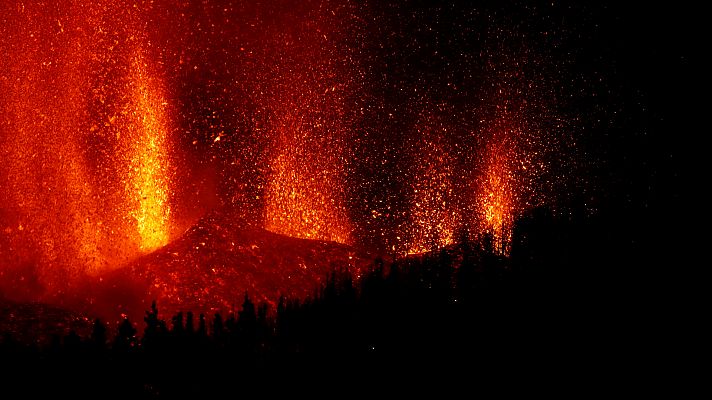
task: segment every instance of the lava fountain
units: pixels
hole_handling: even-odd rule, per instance
[[[346,244],[352,243],[352,225],[346,205],[346,191],[347,179],[345,165],[348,159],[347,143],[352,134],[348,119],[347,100],[354,91],[356,74],[352,58],[340,47],[341,33],[339,26],[342,10],[332,13],[317,9],[309,11],[307,17],[294,20],[288,14],[266,40],[265,75],[271,78],[263,83],[257,101],[266,116],[262,123],[269,142],[267,153],[268,163],[264,193],[264,227],[270,231],[297,238],[331,241]]]
[[[18,287],[27,287],[26,293],[85,294],[70,282],[94,283],[113,274],[145,278],[145,288],[161,282],[161,292],[177,306],[188,291],[197,304],[207,306],[208,282],[214,279],[223,305],[234,287],[274,294],[287,287],[304,289],[338,260],[349,266],[356,251],[414,253],[455,245],[461,232],[472,238],[492,237],[494,251],[507,255],[516,218],[535,207],[553,207],[557,198],[565,196],[572,163],[565,160],[575,146],[558,111],[571,91],[559,77],[564,64],[543,50],[557,46],[555,34],[529,33],[526,26],[483,10],[459,13],[457,8],[371,2],[356,5],[328,0],[255,2],[141,2],[58,0],[50,4],[0,3],[0,219],[0,289],[10,298]],[[281,253],[267,272],[267,251]],[[113,301],[124,298],[105,283]],[[175,282],[176,270],[184,273],[180,286]]]
[[[278,127],[278,137],[275,143],[275,155],[272,162],[266,191],[265,228],[270,231],[298,238],[311,239],[348,243],[350,239],[350,229],[342,198],[334,189],[341,187],[339,175],[344,173],[339,167],[338,161],[332,160],[330,156],[318,155],[307,149],[310,135],[300,123],[288,117]]]
[[[131,216],[135,219],[140,241],[139,246],[142,251],[151,251],[166,244],[169,238],[171,178],[168,119],[166,110],[168,105],[159,82],[155,79],[143,57],[139,54],[132,59],[130,70],[131,94],[129,103],[123,113],[127,116],[128,123],[125,130],[127,137],[122,141],[124,145],[122,161],[127,172],[126,187],[126,197],[131,204]]]
[[[413,175],[410,180],[412,195],[410,207],[410,231],[402,234],[410,234],[410,242],[406,252],[410,254],[420,253],[447,246],[455,242],[459,221],[459,214],[455,186],[455,168],[453,160],[453,153],[449,147],[447,138],[452,133],[439,117],[433,113],[424,113],[414,135],[415,142],[412,147],[414,162],[412,169]]]
[[[517,205],[515,196],[516,178],[510,165],[512,161],[510,157],[512,149],[512,138],[517,136],[515,132],[504,132],[501,138],[496,137],[495,142],[490,144],[488,148],[488,159],[485,163],[484,171],[479,188],[477,200],[477,208],[481,225],[480,231],[491,234],[493,250],[503,254],[509,254],[511,247],[511,236]]]
[[[79,273],[99,271],[104,265],[101,253],[100,217],[97,208],[97,196],[84,149],[82,128],[87,117],[86,96],[90,89],[86,59],[87,38],[62,21],[60,10],[50,7],[43,11],[23,5],[5,15],[2,32],[3,77],[0,87],[4,120],[1,129],[0,143],[3,155],[0,164],[0,172],[7,201],[3,206],[3,230],[10,238],[10,245],[0,259],[12,258],[8,265],[38,264],[36,279],[63,282]]]
[[[172,179],[170,114],[164,87],[145,36],[141,31],[141,11],[119,7],[115,4],[85,5],[80,2],[65,1],[49,7],[21,5],[5,14],[2,32],[2,71],[0,108],[3,113],[0,141],[3,156],[0,165],[4,204],[0,210],[4,237],[0,258],[3,263],[4,284],[37,280],[39,286],[56,293],[86,274],[93,275],[118,267],[136,257],[166,244],[170,240]]]

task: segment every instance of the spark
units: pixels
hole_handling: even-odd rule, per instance
[[[146,62],[140,56],[136,56],[131,64],[132,97],[127,112],[132,120],[127,127],[128,163],[127,196],[134,199],[137,205],[131,213],[136,220],[140,239],[140,248],[145,251],[150,251],[167,244],[169,237],[170,207],[170,172],[168,144],[167,120],[163,96],[150,76]]]
[[[239,280],[240,288],[294,286],[315,284],[326,265],[309,255],[310,262],[283,255],[284,277],[275,272],[236,273],[231,268],[260,271],[254,259],[267,251],[290,252],[274,243],[300,247],[307,238],[310,248],[349,263],[344,254],[380,253],[411,254],[455,246],[462,237],[493,242],[492,251],[508,256],[517,219],[538,207],[554,208],[587,179],[573,159],[586,159],[577,152],[576,124],[586,124],[586,117],[564,114],[572,78],[565,76],[567,57],[551,50],[567,37],[555,29],[538,36],[536,12],[507,17],[473,8],[420,8],[410,4],[390,5],[369,1],[363,6],[327,0],[308,2],[235,2],[227,9],[208,2],[151,1],[128,5],[116,0],[89,2],[58,0],[49,5],[2,6],[0,32],[0,98],[0,264],[5,272],[16,268],[24,279],[31,264],[44,291],[71,293],[69,285],[112,271],[142,271],[144,257],[151,256],[150,279],[171,299],[211,296],[190,283],[192,279],[219,292]],[[204,264],[215,286],[186,272]],[[180,294],[171,278],[183,273]],[[245,240],[248,231],[262,241]],[[0,288],[14,288],[9,279]]]

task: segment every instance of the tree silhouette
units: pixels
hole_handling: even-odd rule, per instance
[[[90,338],[91,342],[96,350],[101,350],[105,349],[107,342],[106,328],[100,319],[96,318],[94,321],[92,330]]]
[[[119,325],[117,334],[115,338],[114,345],[114,349],[120,352],[128,350],[135,347],[137,339],[136,336],[136,330],[126,316]]]

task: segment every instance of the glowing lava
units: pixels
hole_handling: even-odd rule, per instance
[[[342,200],[334,190],[339,188],[339,169],[330,169],[339,164],[324,165],[314,164],[314,157],[324,157],[305,152],[299,142],[309,136],[298,127],[292,126],[292,132],[281,132],[278,142],[278,153],[271,165],[271,172],[266,194],[265,228],[270,231],[298,238],[332,241],[340,243],[350,243],[350,230],[348,226],[348,219],[344,211]]]
[[[459,221],[459,213],[455,190],[455,179],[452,153],[447,147],[448,129],[440,123],[441,119],[429,113],[423,117],[424,121],[416,130],[416,141],[413,146],[415,161],[412,187],[413,197],[411,201],[410,222],[410,233],[411,239],[406,253],[412,254],[425,252],[451,245],[455,242]]]
[[[247,293],[256,301],[266,302],[275,308],[281,295],[293,299],[301,299],[314,294],[314,290],[335,268],[351,271],[356,279],[373,261],[365,254],[356,252],[352,247],[336,243],[293,238],[269,232],[262,229],[246,228],[230,216],[217,212],[213,212],[200,220],[183,235],[159,250],[131,262],[127,268],[113,271],[103,276],[101,281],[93,284],[87,290],[99,299],[109,297],[106,301],[99,301],[102,305],[111,303],[111,295],[105,293],[123,282],[136,283],[141,287],[123,295],[124,312],[140,317],[155,298],[167,313],[185,310],[210,313],[231,311],[241,296]],[[110,308],[105,314],[112,314]]]
[[[10,248],[0,249],[0,259],[12,258],[8,265],[37,264],[39,279],[63,283],[80,273],[98,271],[104,264],[100,249],[102,238],[98,228],[100,223],[91,173],[83,144],[85,137],[82,130],[87,113],[86,96],[90,89],[86,77],[89,73],[85,58],[86,37],[64,29],[58,9],[49,7],[41,13],[31,6],[23,6],[4,14],[0,45],[2,56],[0,86],[3,120],[0,129],[0,175],[7,202],[1,206],[2,228],[10,238]]]
[[[140,239],[140,248],[145,251],[153,250],[166,244],[169,238],[170,196],[171,175],[168,130],[168,119],[166,113],[167,103],[160,86],[152,76],[148,65],[141,56],[136,56],[131,64],[131,78],[132,94],[128,109],[124,111],[128,116],[130,122],[126,130],[128,137],[124,140],[128,157],[126,188],[127,198],[134,200],[131,215],[135,218]]]
[[[3,204],[0,208],[3,238],[0,259],[4,263],[2,272],[21,280],[38,280],[38,285],[50,292],[60,292],[86,274],[94,275],[122,265],[141,254],[165,245],[169,241],[173,169],[171,158],[171,117],[155,54],[147,51],[148,36],[141,29],[142,10],[124,8],[111,2],[87,5],[80,2],[64,1],[48,6],[27,4],[5,10],[0,50],[3,54],[0,83],[2,120],[0,128],[0,174]],[[12,287],[12,279],[1,282]]]
[[[481,231],[485,232],[491,235],[493,242],[493,250],[502,254],[508,254],[511,248],[512,230],[515,217],[515,177],[512,172],[510,165],[508,142],[506,138],[512,138],[512,136],[505,134],[505,140],[499,143],[493,143],[490,148],[490,158],[486,166],[480,189],[477,208],[480,213],[480,219],[483,224]]]
[[[348,159],[347,143],[352,134],[347,115],[347,100],[356,85],[353,81],[354,69],[352,59],[340,49],[340,38],[345,32],[339,32],[335,13],[312,10],[315,15],[306,19],[294,20],[286,17],[267,40],[266,73],[272,80],[265,82],[258,101],[266,116],[263,123],[269,139],[267,154],[269,162],[265,172],[266,184],[264,195],[264,228],[270,231],[297,238],[332,241],[344,244],[352,242],[352,225],[346,206],[345,190],[347,183],[345,165]]]
[[[581,171],[570,173],[576,140],[564,130],[573,118],[560,116],[560,106],[573,97],[560,55],[562,35],[541,28],[533,8],[511,17],[455,5],[433,7],[416,3],[275,0],[271,1],[179,2],[160,0],[141,2],[60,0],[42,3],[0,2],[0,198],[0,290],[10,298],[20,286],[27,293],[83,293],[66,282],[89,281],[124,270],[127,281],[150,271],[149,285],[159,282],[161,295],[177,306],[189,296],[196,305],[229,303],[234,287],[277,295],[283,287],[304,295],[334,260],[350,260],[349,252],[418,253],[455,244],[464,231],[471,238],[492,237],[494,251],[508,255],[516,218],[536,206],[554,207],[556,199],[567,195],[569,182],[583,179]],[[214,207],[209,225],[189,227]],[[111,301],[119,302],[123,295],[106,286]],[[279,259],[266,270],[273,251]]]

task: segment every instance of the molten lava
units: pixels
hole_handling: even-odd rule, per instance
[[[179,310],[181,303],[204,310],[224,309],[245,290],[258,299],[274,302],[279,293],[306,296],[334,264],[358,272],[371,252],[418,253],[455,244],[463,231],[473,238],[490,235],[496,251],[507,255],[516,218],[533,207],[552,206],[564,195],[571,164],[565,160],[575,146],[557,109],[563,98],[557,63],[542,50],[556,34],[524,35],[520,24],[487,12],[458,13],[447,7],[421,8],[418,2],[399,5],[375,1],[360,5],[328,0],[197,2],[161,0],[143,2],[58,0],[46,3],[3,2],[0,6],[0,230],[0,293],[14,300],[42,300],[110,308],[107,314],[135,298],[139,310],[153,296]]]
[[[2,52],[10,57],[3,57],[2,110],[6,117],[1,128],[3,157],[0,166],[4,204],[0,211],[5,235],[9,236],[8,248],[0,249],[1,258],[11,268],[31,264],[38,272],[40,284],[50,293],[62,292],[85,274],[97,275],[107,269],[116,268],[143,254],[169,242],[171,227],[171,182],[175,171],[171,159],[171,121],[167,96],[159,69],[142,28],[142,9],[126,9],[114,3],[84,5],[80,2],[62,1],[48,7],[28,4],[9,11],[3,26]]]
[[[416,142],[413,146],[415,162],[412,186],[413,196],[410,214],[411,238],[407,253],[412,254],[425,252],[451,245],[455,242],[459,221],[459,206],[457,202],[455,187],[455,175],[452,154],[447,147],[447,140],[449,135],[447,127],[437,123],[441,119],[428,113],[421,127],[416,128]]]
[[[123,140],[126,145],[127,163],[126,195],[128,199],[134,199],[131,214],[135,219],[140,239],[140,248],[144,251],[150,251],[167,244],[169,238],[171,177],[168,128],[169,124],[166,113],[167,103],[160,87],[150,73],[149,66],[141,56],[136,56],[131,64],[131,101],[124,112],[127,116],[129,121],[125,134],[129,137]]]
[[[165,315],[186,310],[208,313],[232,311],[246,293],[255,301],[269,303],[274,309],[281,295],[296,301],[317,294],[318,286],[335,270],[348,271],[357,279],[374,258],[349,246],[336,243],[292,238],[256,228],[245,228],[228,214],[213,212],[200,220],[183,235],[157,251],[134,260],[127,267],[104,274],[84,287],[82,296],[75,300],[81,302],[85,297],[91,299],[91,304],[75,307],[109,316],[125,313],[138,319],[153,300],[157,300]],[[118,294],[122,302],[114,301]]]
[[[498,252],[507,255],[511,248],[511,238],[516,209],[516,201],[514,197],[515,177],[509,164],[513,161],[508,157],[510,149],[506,141],[502,143],[495,143],[491,146],[489,163],[486,165],[478,200],[478,209],[481,214],[480,218],[483,224],[483,231],[491,235],[493,240],[493,249]]]
[[[276,155],[271,164],[271,171],[266,189],[265,228],[270,231],[298,238],[333,241],[340,243],[349,243],[351,228],[339,191],[343,184],[342,172],[337,160],[328,154],[318,153],[318,150],[309,150],[310,140],[316,140],[313,134],[303,131],[310,128],[301,126],[293,120],[291,124],[285,122],[279,128],[275,148]]]
[[[258,101],[267,116],[263,123],[270,141],[266,155],[269,161],[265,174],[267,180],[264,192],[264,227],[270,231],[298,238],[332,241],[344,244],[352,242],[352,225],[346,205],[345,189],[347,184],[346,165],[348,158],[348,140],[352,135],[352,127],[348,124],[346,99],[357,84],[352,80],[356,69],[347,62],[348,53],[340,49],[341,38],[345,33],[340,31],[332,13],[319,13],[312,19],[292,20],[288,15],[283,23],[288,27],[277,26],[273,36],[266,40],[268,49],[266,73],[273,78],[264,84],[264,92]]]

